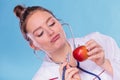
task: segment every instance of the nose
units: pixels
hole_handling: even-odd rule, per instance
[[[46,28],[46,31],[49,36],[52,36],[54,34],[54,30],[53,29],[49,27],[50,28]]]

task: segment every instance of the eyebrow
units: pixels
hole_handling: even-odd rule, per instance
[[[33,33],[33,34],[42,27],[40,26],[34,30]],[[51,15],[46,21],[47,24],[48,22],[52,17]]]

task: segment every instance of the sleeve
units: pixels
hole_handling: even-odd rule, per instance
[[[40,67],[33,77],[32,80],[48,80],[48,77],[49,73],[48,72],[50,71],[47,71],[47,67],[45,62],[43,61],[42,65]]]
[[[98,33],[97,34],[98,36],[101,41],[103,49],[105,50],[105,56],[110,60],[112,68],[113,68],[113,80],[120,80],[120,71],[119,73],[120,69],[120,49],[114,39],[108,36]]]
[[[48,80],[44,78],[46,78],[44,74],[41,73],[46,71],[42,71],[45,69],[40,68],[37,72],[32,79],[33,80]],[[47,74],[46,73],[46,75],[47,75]]]

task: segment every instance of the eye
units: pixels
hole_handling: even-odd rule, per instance
[[[55,25],[55,22],[53,22],[48,26],[51,27]]]
[[[55,21],[52,17],[48,22],[49,23],[47,23],[49,27],[50,27],[54,26],[56,22]]]
[[[38,31],[35,31],[34,35],[37,37],[41,37],[44,33],[44,30],[40,29],[36,30]]]
[[[41,37],[42,36],[44,32],[43,31],[41,32],[37,35],[37,37]]]

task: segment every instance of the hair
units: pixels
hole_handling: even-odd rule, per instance
[[[40,6],[37,6],[25,7],[21,5],[17,5],[14,9],[14,11],[15,15],[19,18],[20,22],[20,29],[24,37],[27,41],[31,41],[30,40],[27,35],[26,24],[27,23],[27,19],[29,16],[30,15],[35,11],[37,10],[44,11],[45,11],[49,13],[53,16],[55,17],[53,13],[49,10]]]

